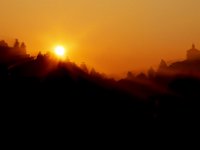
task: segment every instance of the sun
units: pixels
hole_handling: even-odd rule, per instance
[[[65,55],[66,51],[64,46],[58,45],[60,46],[56,46],[54,49],[55,54],[60,57],[66,56]]]

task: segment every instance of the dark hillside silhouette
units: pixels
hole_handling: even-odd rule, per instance
[[[127,77],[118,81],[107,77],[98,72],[93,69],[89,70],[84,63],[80,67],[74,63],[69,61],[64,62],[55,60],[51,58],[50,54],[42,55],[40,52],[36,58],[31,57],[26,54],[26,47],[24,43],[19,43],[17,39],[13,47],[9,47],[4,40],[0,42],[0,76],[1,104],[5,117],[14,119],[16,121],[25,120],[31,124],[44,123],[50,124],[54,123],[63,125],[66,123],[72,126],[78,126],[84,122],[95,122],[98,124],[105,124],[113,122],[116,124],[126,124],[133,125],[139,122],[165,122],[163,123],[185,122],[189,121],[194,122],[199,121],[198,116],[199,111],[200,89],[200,80],[199,71],[200,65],[199,60],[186,60],[182,62],[176,62],[168,66],[163,59],[157,71],[152,68],[148,71],[148,76],[141,72],[138,76],[128,71]]]

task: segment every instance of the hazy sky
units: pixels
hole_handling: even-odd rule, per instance
[[[97,70],[108,73],[121,73],[130,70],[142,70],[152,66],[154,67],[159,63],[161,58],[165,59],[168,61],[185,58],[185,50],[189,49],[192,43],[195,43],[200,50],[200,0],[0,0],[0,38],[10,40],[16,38],[26,42],[29,52],[35,55],[39,50],[45,52],[52,49],[55,44],[62,44],[69,48],[68,56],[71,60],[79,63],[84,62],[90,66],[94,66]]]

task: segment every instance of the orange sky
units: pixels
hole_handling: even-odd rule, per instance
[[[119,74],[131,70],[143,70],[152,66],[155,67],[159,63],[161,58],[170,61],[184,58],[186,50],[189,49],[192,43],[196,43],[196,47],[200,49],[200,0],[0,0],[0,39],[11,39],[18,38],[22,41],[25,41],[28,47],[29,53],[36,54],[39,50],[45,52],[52,49],[56,44],[64,44],[69,50],[68,55],[71,60],[79,63],[84,62],[90,66],[94,66],[98,70],[110,74]]]

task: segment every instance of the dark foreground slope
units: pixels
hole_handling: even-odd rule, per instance
[[[41,56],[34,59],[31,58],[25,61],[9,66],[5,64],[1,64],[0,93],[2,115],[8,125],[19,124],[23,123],[25,127],[33,126],[38,127],[43,127],[44,129],[56,127],[58,129],[68,126],[80,128],[84,126],[91,127],[96,125],[105,126],[111,123],[115,126],[123,125],[123,127],[131,126],[140,123],[144,125],[151,123],[161,123],[175,125],[177,122],[183,124],[187,122],[194,123],[198,122],[199,118],[200,80],[197,78],[186,76],[174,76],[158,75],[153,78],[149,78],[141,79],[135,78],[131,80],[125,79],[118,81],[104,77],[95,71],[89,72],[82,69],[73,63],[69,62],[58,62],[54,61],[48,56]]]
[[[34,124],[37,126],[43,123],[48,126],[53,124],[58,125],[65,125],[80,126],[86,123],[92,123],[103,124],[111,122],[120,123],[129,123],[135,121],[151,119],[151,115],[148,114],[146,107],[141,100],[130,93],[118,87],[117,82],[111,79],[107,79],[101,76],[97,73],[89,73],[85,72],[74,64],[70,62],[55,62],[45,56],[41,56],[36,59],[31,59],[25,62],[6,68],[5,69],[0,81],[1,95],[1,106],[3,111],[3,115],[7,121],[12,121],[11,124],[23,121],[30,125]]]

